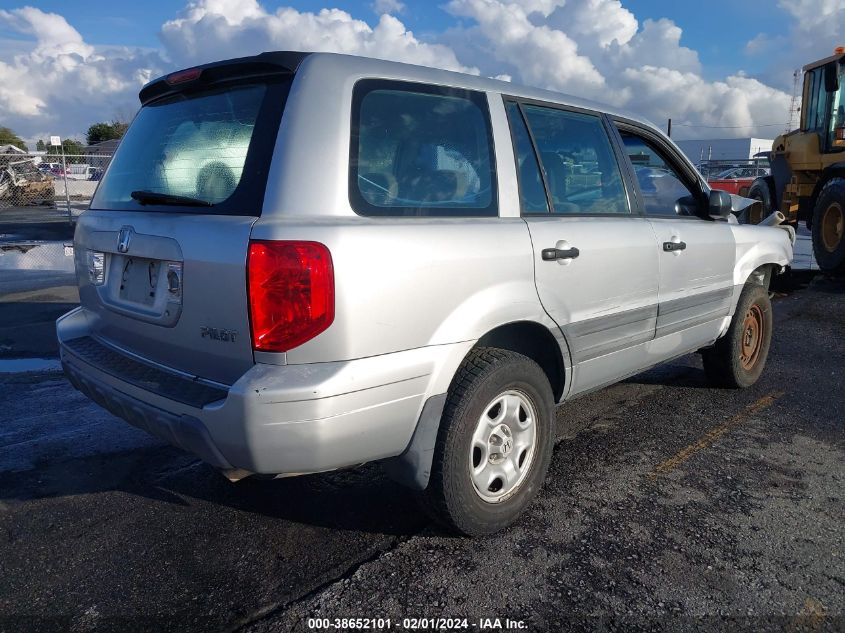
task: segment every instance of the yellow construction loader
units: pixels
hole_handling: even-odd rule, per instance
[[[800,123],[800,128],[780,136],[774,140],[771,156],[771,175],[756,178],[749,190],[748,197],[757,199],[761,204],[751,206],[747,221],[755,224],[775,210],[780,210],[786,217],[786,222],[796,224],[803,220],[812,232],[812,241],[815,258],[821,270],[831,273],[845,273],[845,97],[845,47],[838,47],[832,56],[804,66],[804,79]]]

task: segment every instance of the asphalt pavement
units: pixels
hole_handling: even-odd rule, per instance
[[[524,517],[502,534],[476,541],[444,534],[420,513],[411,495],[382,476],[378,466],[292,479],[229,482],[214,470],[112,417],[79,394],[56,372],[0,373],[0,631],[51,630],[306,631],[318,624],[345,624],[341,618],[387,618],[380,630],[435,630],[422,625],[450,624],[466,630],[723,630],[844,631],[845,623],[844,499],[845,467],[845,281],[797,275],[789,294],[775,299],[775,336],[767,369],[758,385],[744,391],[711,389],[705,384],[698,356],[689,356],[562,406],[557,415],[559,437],[546,486]],[[49,289],[29,297],[26,322],[43,324],[74,297]],[[8,323],[14,312],[0,308],[0,334],[20,331]],[[431,623],[421,618],[455,618]]]

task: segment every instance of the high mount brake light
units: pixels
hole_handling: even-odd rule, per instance
[[[253,348],[257,351],[284,352],[303,344],[328,328],[333,321],[335,304],[333,264],[329,249],[321,243],[305,241],[274,241],[254,240],[249,243],[247,274],[251,331]]]
[[[193,68],[175,72],[166,77],[167,84],[172,85],[193,81],[199,78],[203,70],[199,68]]]

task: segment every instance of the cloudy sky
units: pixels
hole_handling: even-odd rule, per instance
[[[0,0],[0,125],[9,126],[29,142],[54,134],[80,137],[92,122],[132,116],[137,107],[137,91],[147,80],[180,67],[269,50],[323,50],[378,57],[498,77],[590,98],[635,110],[662,125],[671,116],[675,138],[754,136],[771,137],[783,131],[788,120],[794,68],[832,53],[835,46],[845,43],[845,3],[841,0],[712,0],[701,2],[661,0],[367,0],[350,1],[198,0],[191,1],[47,0],[26,5]]]

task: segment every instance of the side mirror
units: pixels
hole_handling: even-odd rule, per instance
[[[675,204],[675,211],[678,216],[697,216],[700,212],[700,203],[693,195],[687,195],[678,199]]]
[[[732,209],[732,203],[730,194],[724,191],[718,190],[711,190],[709,195],[708,214],[712,219],[725,219],[729,217]]]

